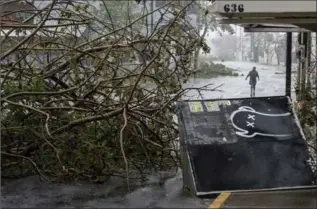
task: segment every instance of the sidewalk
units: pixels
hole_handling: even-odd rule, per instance
[[[316,188],[312,189],[291,190],[281,191],[264,192],[246,193],[224,193],[220,194],[216,200],[208,208],[317,208],[317,195]]]

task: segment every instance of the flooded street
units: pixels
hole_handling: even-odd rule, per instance
[[[200,78],[193,79],[184,86],[185,88],[194,87],[200,87],[212,83],[214,87],[224,84],[217,90],[221,90],[223,92],[217,91],[202,91],[201,93],[204,99],[229,98],[241,98],[250,96],[250,88],[249,81],[244,79],[248,73],[254,65],[256,67],[260,77],[260,81],[258,81],[256,88],[256,97],[271,96],[280,96],[285,95],[285,66],[274,66],[262,65],[254,63],[246,62],[222,62],[222,64],[239,71],[236,72],[241,76],[234,77],[228,76],[224,77],[220,77],[209,79],[198,79]],[[186,99],[201,99],[199,95],[196,90],[191,90],[193,91],[188,92]]]

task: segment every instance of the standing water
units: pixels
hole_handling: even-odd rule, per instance
[[[233,61],[231,62],[224,62],[220,63],[238,71],[237,72],[241,76],[224,76],[208,79],[193,78],[189,82],[184,85],[185,88],[196,87],[200,87],[209,84],[213,84],[211,88],[221,85],[223,85],[217,89],[222,91],[202,91],[201,94],[203,97],[203,99],[232,98],[241,98],[250,96],[250,87],[249,82],[245,80],[245,78],[254,65],[259,73],[260,79],[256,86],[255,97],[274,96],[280,96],[285,95],[285,66],[275,66],[263,65],[255,63],[247,62],[237,62]],[[183,99],[202,99],[196,90],[190,90]]]

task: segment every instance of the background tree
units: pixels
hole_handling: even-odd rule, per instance
[[[211,2],[207,1],[197,1],[196,5],[197,7],[197,14],[198,22],[197,20],[198,28],[198,32],[200,35],[202,41],[204,41],[208,33],[208,32],[212,32],[217,31],[221,34],[223,32],[228,32],[231,34],[235,33],[234,32],[233,28],[229,25],[221,24],[218,23],[215,15],[209,12],[208,7],[210,6]],[[195,50],[194,57],[194,63],[193,68],[196,70],[198,67],[198,59],[200,52],[201,48],[205,51],[210,52],[209,46],[205,44],[199,44],[199,47]]]
[[[236,60],[236,54],[238,50],[238,48],[236,42],[237,41],[235,36],[228,34],[224,34],[218,38],[214,38],[212,41],[213,46],[214,46],[213,50],[213,54],[217,55],[219,59],[229,60],[231,61]]]
[[[280,65],[281,60],[284,60],[283,57],[285,55],[286,49],[286,35],[284,34],[276,33],[274,37],[274,44],[273,42],[274,48],[274,52],[276,56],[277,60],[277,64]]]

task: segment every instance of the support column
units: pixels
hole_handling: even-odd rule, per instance
[[[315,48],[315,64],[314,62],[315,68],[315,92],[316,94],[314,95],[317,95],[317,65],[316,67],[317,63],[317,33],[315,33],[315,45],[316,43]],[[315,107],[317,111],[317,99],[315,99]],[[317,135],[316,133],[315,144],[316,146],[317,144]],[[315,121],[317,121],[317,113],[315,116]],[[314,152],[317,153],[317,151]]]
[[[307,66],[307,43],[308,33],[306,32],[304,32],[302,36],[302,44],[304,45],[303,52],[302,60],[301,65],[301,80],[300,95],[300,99],[303,100],[305,99],[306,91],[306,84]]]
[[[315,86],[316,96],[317,94],[317,33],[315,33],[315,45],[316,43],[315,48],[315,64],[314,62],[315,68]],[[317,98],[316,100],[316,109],[317,107]],[[316,135],[316,142],[317,140],[317,133]],[[317,118],[317,113],[316,116]]]
[[[292,56],[292,34],[291,32],[287,32],[286,35],[286,77],[285,88],[285,92],[286,96],[292,97],[291,96],[291,80]]]
[[[302,43],[302,33],[299,33],[297,37],[297,58],[298,60],[297,64],[298,62],[297,71],[297,75],[296,90],[297,98],[299,98],[300,92],[301,82],[300,84],[301,80],[301,62],[302,52],[300,47]]]
[[[312,37],[311,32],[309,32],[307,38],[307,45],[306,49],[307,53],[306,60],[307,64],[306,62],[307,70],[307,76],[306,80],[307,80],[306,82],[307,84],[306,88],[309,89],[311,88],[311,55],[312,41]]]

